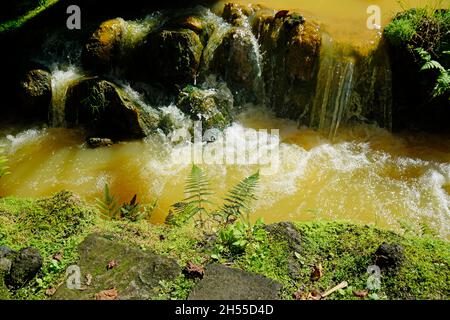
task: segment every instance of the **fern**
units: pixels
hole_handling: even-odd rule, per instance
[[[104,187],[103,194],[103,199],[98,198],[96,199],[97,203],[97,207],[103,216],[111,219],[115,219],[120,217],[120,213],[121,209],[115,197],[115,196],[110,193],[109,185],[106,183]]]
[[[10,174],[10,172],[8,170],[9,168],[7,164],[8,163],[8,159],[3,153],[3,149],[4,148],[0,147],[0,178],[6,175]]]
[[[434,98],[445,95],[446,93],[450,92],[450,69],[446,70],[439,62],[432,59],[431,54],[422,48],[416,48],[415,50],[419,55],[424,63],[420,71],[431,70],[438,70],[439,74],[432,92],[433,99]],[[450,51],[444,51],[443,54],[450,54]]]
[[[121,206],[120,211],[120,218],[122,219],[126,219],[131,221],[134,222],[138,221],[142,219],[142,215],[140,212],[140,205],[137,201],[137,195],[134,195],[130,202],[129,203],[125,203]]]
[[[185,185],[185,199],[182,201],[173,205],[174,211],[171,216],[167,221],[168,223],[177,225],[185,223],[194,217],[199,215],[200,223],[203,224],[203,215],[209,214],[205,206],[209,204],[214,204],[208,200],[209,196],[214,195],[210,188],[210,184],[206,175],[199,166],[193,165],[189,176]]]
[[[229,192],[225,199],[225,202],[222,208],[224,214],[227,222],[233,217],[240,218],[248,225],[250,225],[250,216],[249,216],[251,209],[250,207],[253,202],[257,200],[255,193],[260,179],[259,171],[243,180],[233,188]]]

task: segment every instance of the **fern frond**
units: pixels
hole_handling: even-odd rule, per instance
[[[3,150],[0,146],[0,178],[9,174],[11,173],[7,170],[9,170],[9,166],[7,165],[8,161],[8,158],[3,154]]]
[[[421,71],[434,69],[441,70],[445,70],[443,66],[437,61],[431,60],[432,61],[428,61],[422,66]]]
[[[208,214],[206,206],[214,204],[208,199],[213,193],[211,190],[209,181],[207,176],[202,169],[195,165],[193,165],[190,174],[187,179],[185,185],[185,198],[180,202],[173,205],[174,211],[171,218],[170,216],[166,221],[167,223],[178,226],[185,223],[197,215],[199,215],[202,224],[202,214]]]
[[[108,218],[113,219],[117,218],[120,214],[120,207],[114,195],[111,195],[109,188],[109,185],[106,183],[104,187],[103,194],[103,199],[98,198],[96,199],[97,205],[97,207],[103,216]]]
[[[250,223],[249,214],[251,205],[257,198],[255,194],[259,183],[260,178],[259,171],[243,180],[230,190],[228,194],[224,200],[226,200],[222,208],[227,220],[233,216],[237,217],[241,217],[248,224]]]
[[[449,91],[450,85],[450,72],[448,71],[445,71],[441,72],[437,80],[436,79],[436,84],[433,91],[433,97],[437,97],[443,95],[448,91]]]

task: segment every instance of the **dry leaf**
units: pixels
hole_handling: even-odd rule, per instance
[[[353,291],[353,294],[357,297],[363,298],[367,297],[369,293],[368,290],[363,290],[359,291]]]
[[[88,273],[88,275],[87,273],[85,277],[86,281],[86,286],[90,286],[92,282],[92,275]]]
[[[118,266],[118,262],[115,260],[111,260],[107,265],[107,269],[110,270]]]
[[[56,292],[57,289],[55,288],[49,288],[45,291],[45,295],[49,296],[49,297],[53,296]]]
[[[63,258],[62,254],[60,253],[56,253],[53,257],[53,259],[59,262],[61,262]]]
[[[188,262],[186,266],[186,270],[188,274],[194,277],[198,277],[202,278],[205,272],[205,270],[203,266],[197,265],[191,262]]]
[[[113,289],[101,291],[101,292],[95,294],[95,299],[98,300],[117,300],[118,296],[118,292],[116,288],[113,288]]]
[[[323,268],[321,264],[319,262],[319,264],[314,266],[313,269],[311,276],[311,280],[313,281],[317,281],[321,279],[323,275]]]

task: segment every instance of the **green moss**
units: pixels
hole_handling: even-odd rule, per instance
[[[24,287],[13,293],[13,298],[40,299],[45,297],[44,293],[47,288],[57,285],[63,276],[67,267],[77,259],[77,246],[88,233],[95,217],[94,211],[86,206],[75,196],[69,192],[63,191],[50,198],[39,200],[12,198],[0,199],[0,245],[5,245],[17,250],[30,246],[37,248],[44,259],[43,267],[37,277]],[[57,253],[62,253],[62,261],[57,261],[52,258]]]
[[[13,30],[22,27],[25,23],[34,18],[38,15],[58,2],[60,0],[41,0],[36,2],[36,4],[28,11],[22,15],[0,24],[0,33],[3,32]]]
[[[307,293],[317,289],[323,292],[346,280],[350,287],[333,294],[327,299],[361,299],[354,296],[353,290],[365,290],[368,278],[367,267],[374,264],[374,253],[383,242],[401,245],[404,249],[405,261],[397,272],[383,273],[381,287],[371,298],[400,299],[448,299],[450,284],[450,242],[430,236],[401,235],[373,227],[341,222],[312,222],[308,223],[295,223],[287,236],[283,236],[283,225],[276,225],[269,230],[263,225],[256,226],[244,251],[226,257],[226,261],[236,268],[260,274],[280,282],[283,286],[282,298],[291,299],[293,293],[300,289]],[[116,241],[173,258],[183,267],[188,261],[203,266],[213,261],[211,257],[216,239],[206,235],[206,231],[189,225],[173,229],[163,225],[154,225],[145,222],[109,221],[94,219],[95,212],[84,205],[70,193],[62,192],[51,198],[40,200],[10,198],[0,199],[0,245],[7,245],[17,250],[27,246],[33,246],[39,249],[44,258],[44,266],[37,279],[29,283],[26,287],[11,293],[11,297],[17,299],[45,299],[45,289],[55,286],[62,281],[66,268],[78,259],[77,247],[88,234],[95,232],[106,234]],[[174,280],[161,282],[157,294],[157,299],[186,299],[196,282],[181,275]],[[312,267],[319,264],[323,267],[323,276],[317,281],[311,280]],[[0,281],[0,297],[7,299],[9,293]],[[63,253],[63,259],[60,263],[51,258],[58,252]]]

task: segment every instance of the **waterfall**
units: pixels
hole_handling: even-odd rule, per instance
[[[352,92],[354,85],[355,65],[355,61],[353,57],[342,54],[330,37],[324,34],[323,38],[320,61],[320,66],[316,91],[316,95],[314,99],[312,109],[310,115],[310,125],[321,130],[326,132],[330,136],[335,136],[340,126],[345,122],[349,109]]]
[[[52,78],[52,97],[50,113],[49,117],[51,125],[54,127],[65,127],[65,103],[67,90],[71,83],[83,77],[81,73],[80,69],[75,66],[71,65],[65,68],[58,65],[54,65],[51,72]]]

